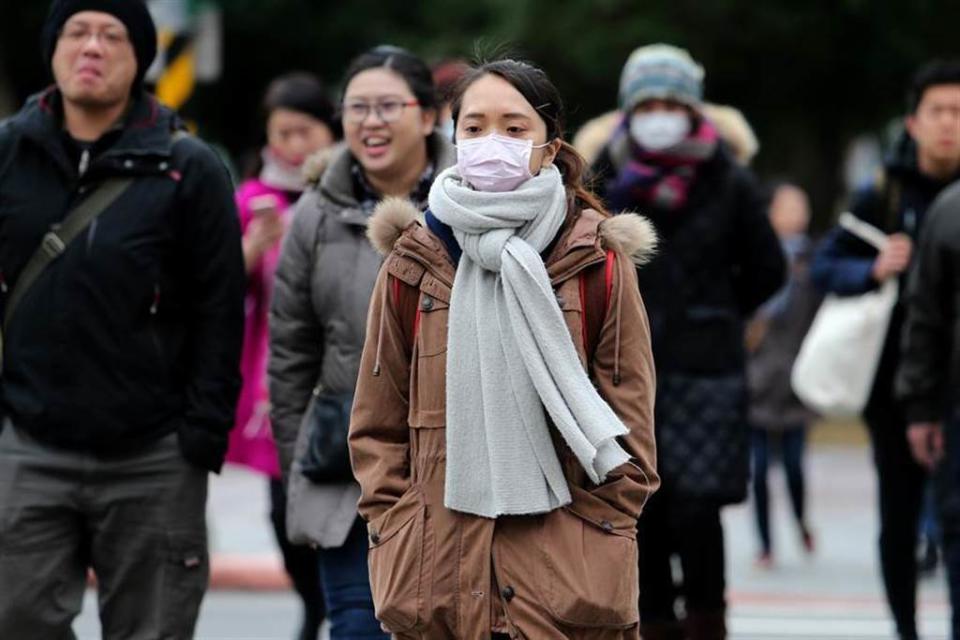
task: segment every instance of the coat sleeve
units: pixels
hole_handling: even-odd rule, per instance
[[[241,383],[239,363],[243,337],[245,276],[241,248],[240,230],[230,179],[225,167],[213,151],[199,140],[189,139],[178,143],[177,155],[185,156],[180,210],[186,212],[182,219],[184,229],[183,248],[189,280],[185,302],[190,322],[190,345],[187,369],[184,416],[179,435],[184,454],[194,464],[212,471],[219,471],[226,451],[228,431],[233,427],[235,407]]]
[[[872,269],[877,253],[876,249],[839,227],[835,227],[822,240],[815,254],[811,267],[811,277],[816,287],[822,292],[845,296],[861,295],[877,288],[880,284],[872,277]],[[881,195],[872,188],[861,193],[855,198],[850,211],[858,217],[875,226],[878,222],[875,213],[881,199]]]
[[[955,245],[956,230],[946,229],[949,218],[959,213],[960,197],[949,200],[940,199],[931,210],[922,234],[914,268],[910,276],[907,297],[907,317],[902,336],[902,356],[896,379],[896,393],[904,405],[908,422],[935,422],[943,419],[945,393],[950,373],[951,331],[955,318],[952,304],[956,284],[951,280],[954,272],[953,261],[960,246],[949,246],[952,240]]]
[[[656,376],[652,352],[648,319],[638,287],[635,267],[629,259],[618,253],[610,305],[596,348],[593,372],[594,381],[600,393],[629,430],[619,441],[632,460],[609,472],[606,482],[590,491],[596,496],[623,512],[638,518],[645,503],[660,485],[656,467],[656,448],[654,434],[654,404],[656,392]]]
[[[292,224],[284,239],[276,272],[269,316],[270,351],[268,371],[271,406],[271,422],[282,472],[285,476],[289,473],[300,422],[320,373],[323,354],[323,328],[314,311],[311,298],[311,285],[316,237],[322,215],[313,192],[303,196],[296,206]]]
[[[773,230],[766,215],[767,204],[752,176],[747,170],[738,168],[734,172],[736,183],[737,222],[735,232],[735,262],[734,284],[741,313],[746,317],[750,316],[756,309],[784,286],[786,279],[786,263],[780,243]]]
[[[361,517],[368,521],[373,520],[398,501],[411,485],[409,457],[409,401],[411,348],[394,299],[390,291],[394,282],[386,263],[378,276],[369,309],[366,336],[358,378],[349,434],[349,445],[353,472],[363,491],[358,506]]]

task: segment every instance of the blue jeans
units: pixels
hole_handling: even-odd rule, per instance
[[[751,429],[751,444],[753,463],[753,484],[757,525],[763,552],[771,553],[772,545],[769,520],[769,503],[767,478],[770,456],[770,440],[780,439],[782,459],[791,501],[797,524],[803,528],[804,521],[805,483],[803,469],[803,456],[805,445],[806,429],[801,427],[793,427],[777,433],[758,428]]]
[[[367,639],[386,640],[390,637],[383,632],[375,617],[367,563],[368,542],[365,523],[358,517],[344,544],[338,548],[319,550],[320,575],[327,617],[330,622],[330,640],[354,640]]]

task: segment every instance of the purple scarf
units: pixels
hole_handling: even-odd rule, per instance
[[[629,120],[627,116],[620,124],[614,134],[609,147],[615,156],[618,148],[625,157],[620,163],[614,156],[614,163],[618,168],[618,173],[608,187],[608,203],[613,210],[624,210],[646,205],[670,211],[681,209],[687,203],[689,191],[696,178],[700,165],[715,154],[718,142],[718,135],[714,126],[705,119],[701,119],[698,128],[687,138],[673,147],[655,152],[643,149],[629,134]]]

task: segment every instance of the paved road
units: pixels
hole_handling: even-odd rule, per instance
[[[759,570],[753,564],[756,543],[750,504],[732,508],[725,511],[731,609],[730,628],[732,640],[779,640],[822,639],[867,640],[894,637],[883,601],[875,556],[876,523],[874,482],[867,449],[861,446],[821,445],[811,450],[808,467],[811,522],[817,537],[817,552],[811,558],[804,555],[790,520],[781,471],[775,470],[772,477],[773,523],[777,562],[772,570]],[[292,639],[298,620],[298,604],[288,593],[210,593],[203,607],[197,635],[203,640]],[[234,470],[215,480],[211,492],[211,524],[213,549],[233,553],[269,553],[272,549],[272,535],[266,524],[266,490],[259,478]],[[948,612],[942,574],[922,582],[920,610],[921,631],[925,640],[946,639]],[[98,637],[94,600],[90,597],[76,628],[81,638]]]

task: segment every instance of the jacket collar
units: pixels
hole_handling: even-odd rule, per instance
[[[619,251],[639,264],[648,261],[655,250],[657,241],[652,224],[644,218],[631,214],[608,218],[595,211],[587,209],[571,224],[567,224],[545,261],[549,277],[555,285],[571,278],[587,267],[603,261],[608,250]],[[456,270],[445,244],[425,226],[419,210],[411,202],[397,198],[384,200],[375,212],[368,228],[368,236],[376,249],[386,256],[391,252],[416,261],[451,288]]]
[[[111,159],[154,158],[170,158],[173,142],[171,134],[175,129],[182,128],[182,124],[173,112],[161,106],[155,98],[142,91],[133,101],[129,110],[118,127],[121,131],[119,136],[97,159],[97,163]],[[34,142],[61,163],[68,164],[62,143],[63,129],[62,100],[59,90],[55,87],[50,87],[42,92],[32,96],[17,117],[24,136]]]

